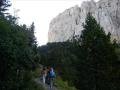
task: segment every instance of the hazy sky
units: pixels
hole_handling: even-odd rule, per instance
[[[34,21],[36,29],[35,30],[35,35],[37,38],[38,44],[41,45],[46,44],[48,40],[48,35],[49,25],[50,21],[60,13],[64,11],[64,10],[74,6],[76,5],[80,6],[83,1],[90,1],[88,0],[11,0],[12,2],[12,7],[10,8],[10,12],[14,14],[14,11],[17,9],[19,9],[18,13],[17,11],[17,16],[20,17],[19,21],[21,24],[25,24],[29,25]],[[97,1],[99,0],[94,0]]]

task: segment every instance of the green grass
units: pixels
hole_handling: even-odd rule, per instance
[[[78,90],[74,87],[69,85],[67,81],[63,81],[60,77],[56,77],[54,83],[56,87],[60,90]]]
[[[37,82],[32,81],[29,85],[29,89],[27,88],[26,90],[45,90],[43,86],[39,84],[35,83]]]

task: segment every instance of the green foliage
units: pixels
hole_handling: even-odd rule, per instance
[[[78,79],[78,72],[79,72],[77,68],[78,68],[79,64],[79,62],[81,59],[82,58],[77,57],[81,54],[77,51],[81,49],[77,44],[74,44],[70,42],[65,42],[63,43],[56,43],[48,44],[45,46],[39,47],[40,55],[41,53],[41,61],[40,63],[46,66],[51,66],[55,68],[58,72],[58,74],[61,78],[62,76],[62,79],[68,81],[69,87],[72,86],[76,85],[76,82],[77,84],[79,80]]]
[[[34,69],[39,61],[40,57],[40,55],[38,55],[37,46],[34,42],[36,42],[35,40],[34,33],[34,29],[32,24],[30,28],[27,28],[25,25],[21,26],[20,26],[14,23],[11,23],[8,18],[7,20],[5,17],[0,16],[0,89],[3,90],[23,90],[26,86],[26,88],[30,88],[28,87],[31,86],[31,82],[32,84],[31,80],[32,76],[27,76],[26,77],[27,73],[31,73],[29,72]]]
[[[7,8],[11,6],[9,0],[0,0],[0,16],[4,16],[6,10],[9,10]]]
[[[60,77],[56,77],[55,79],[55,83],[54,81],[56,87],[57,87],[58,90],[78,90],[74,87],[70,86],[69,85],[67,81],[63,81]]]
[[[20,86],[18,90],[44,90],[44,87],[40,84],[36,84],[38,83],[34,81],[33,74],[32,72],[27,71],[24,76],[23,78],[23,82],[22,82],[19,84]],[[34,71],[33,70],[33,72],[34,72]]]
[[[118,56],[118,57],[120,61],[120,48],[118,48],[120,47],[116,48],[116,52]]]
[[[93,18],[91,14],[88,14],[87,19],[86,17],[86,22],[84,26],[84,30],[82,31],[81,40],[81,44],[85,52],[85,56],[86,63],[89,67],[88,71],[85,72],[89,72],[89,76],[91,77],[87,78],[87,81],[89,81],[83,84],[86,84],[88,87],[84,87],[88,90],[88,89],[91,90],[94,88],[101,89],[110,89],[117,88],[117,87],[113,85],[115,80],[112,78],[116,77],[112,74],[116,74],[114,73],[115,67],[115,63],[118,61],[117,56],[115,52],[115,48],[114,47],[110,41],[110,34],[106,35],[103,30],[100,26],[96,21],[94,17]],[[92,87],[90,88],[89,88],[89,84]],[[91,84],[88,83],[92,82],[91,83]]]
[[[42,71],[41,72],[42,68],[39,66],[41,65],[37,65],[35,69],[34,70],[33,72],[32,70],[32,75],[34,79],[35,77],[35,79],[39,77],[40,77],[40,75]]]

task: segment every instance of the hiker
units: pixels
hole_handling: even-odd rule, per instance
[[[53,86],[53,81],[55,77],[55,73],[53,68],[51,67],[48,73],[49,74],[48,77],[49,75],[49,80],[50,90],[52,90]]]
[[[45,85],[46,80],[47,72],[47,71],[46,67],[44,67],[41,73],[42,81]]]
[[[49,85],[50,83],[49,75],[50,69],[50,67],[47,67],[46,72],[47,70],[46,82],[45,83]]]

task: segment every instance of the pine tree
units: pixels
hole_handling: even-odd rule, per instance
[[[35,34],[35,27],[34,22],[33,22],[30,27],[30,39],[29,37],[30,41],[31,44],[36,44],[36,38],[34,34]]]
[[[85,23],[84,28],[81,35],[81,44],[84,50],[86,66],[86,73],[90,73],[87,79],[85,84],[89,87],[86,88],[86,90],[112,90],[113,87],[110,86],[113,86],[112,79],[115,76],[112,76],[113,71],[114,67],[114,63],[116,62],[117,58],[114,47],[113,46],[110,40],[110,34],[106,35],[103,29],[97,22],[93,16],[89,13],[88,14]]]
[[[0,0],[0,16],[3,16],[5,11],[9,9],[6,9],[11,6],[9,0]]]

